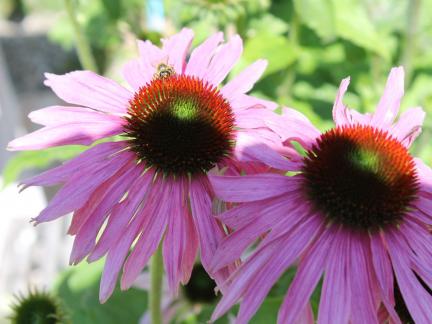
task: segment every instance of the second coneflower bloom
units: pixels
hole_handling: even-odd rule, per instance
[[[141,57],[125,65],[124,77],[133,89],[129,90],[108,79],[88,71],[79,71],[60,76],[47,74],[46,84],[63,100],[76,106],[53,106],[30,113],[30,119],[46,127],[10,142],[9,148],[13,150],[30,150],[72,144],[88,145],[99,139],[120,135],[111,140],[95,145],[74,159],[24,182],[26,186],[38,185],[47,186],[61,184],[62,188],[35,220],[36,223],[51,221],[73,211],[73,216],[69,233],[76,236],[70,260],[74,265],[87,257],[90,262],[107,255],[101,283],[100,300],[105,301],[113,291],[118,275],[123,267],[121,283],[123,289],[129,288],[159,245],[163,244],[163,259],[170,289],[175,292],[179,284],[188,282],[199,247],[203,264],[207,269],[218,243],[224,236],[223,226],[212,216],[213,193],[206,174],[214,168],[227,168],[235,174],[242,171],[253,172],[268,167],[280,168],[288,164],[287,160],[269,149],[277,149],[278,137],[263,123],[263,117],[271,113],[272,104],[246,94],[264,71],[267,62],[258,60],[224,86],[220,86],[242,53],[242,41],[237,35],[224,45],[222,32],[215,34],[193,50],[187,60],[188,53],[193,37],[192,31],[184,28],[181,32],[163,41],[161,49],[147,41],[138,43]],[[227,273],[223,270],[212,274],[218,280],[225,277]],[[247,162],[258,159],[261,163],[253,165]]]
[[[212,265],[214,271],[239,258],[246,247],[264,235],[256,250],[236,271],[224,285],[225,293],[212,318],[217,318],[231,307],[236,301],[241,300],[237,323],[246,323],[256,311],[272,286],[289,266],[298,264],[297,273],[289,288],[278,315],[278,323],[295,323],[306,314],[310,315],[309,298],[322,277],[323,279],[317,323],[379,323],[383,322],[400,323],[402,319],[417,323],[430,323],[432,319],[432,297],[428,288],[432,286],[432,237],[430,233],[432,222],[432,170],[409,153],[408,149],[420,132],[425,113],[419,108],[409,109],[396,120],[403,91],[403,68],[394,68],[391,72],[383,95],[375,113],[363,115],[344,106],[342,99],[350,79],[343,80],[333,109],[335,127],[321,134],[304,116],[292,110],[286,109],[278,122],[267,122],[290,148],[295,140],[305,148],[305,156],[291,152],[291,159],[297,165],[284,171],[290,171],[290,176],[279,174],[266,174],[226,177],[212,176],[212,183],[218,196],[226,201],[244,203],[221,215],[219,219],[237,230],[225,239],[216,252]]]

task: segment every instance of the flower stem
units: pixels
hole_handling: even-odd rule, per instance
[[[150,266],[150,277],[151,283],[149,297],[149,307],[151,318],[151,324],[162,324],[161,300],[162,294],[163,265],[162,252],[162,241],[159,246],[153,255],[151,259]]]
[[[83,68],[87,70],[97,71],[97,66],[93,55],[91,49],[89,42],[80,25],[77,19],[75,9],[74,0],[64,0],[65,7],[70,21],[72,25],[75,35],[76,39],[76,43],[78,55],[80,62]]]

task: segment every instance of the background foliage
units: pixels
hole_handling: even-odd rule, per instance
[[[159,44],[159,38],[171,34],[185,26],[192,28],[196,34],[194,46],[217,30],[222,30],[229,35],[239,33],[244,40],[244,53],[233,74],[258,58],[266,58],[269,62],[268,70],[253,90],[254,94],[300,110],[323,130],[332,127],[331,110],[337,89],[342,78],[351,75],[351,84],[345,100],[347,105],[362,112],[372,111],[377,103],[382,92],[388,72],[392,66],[403,64],[406,72],[406,94],[402,107],[422,106],[428,113],[421,137],[412,148],[413,153],[421,157],[429,164],[432,159],[432,147],[429,142],[432,130],[432,41],[432,20],[428,16],[432,11],[432,0],[346,0],[342,1],[330,0],[188,0],[184,1],[104,0],[82,1],[77,1],[78,17],[91,44],[100,72],[120,80],[120,66],[125,60],[136,55],[134,37],[151,40]],[[13,1],[9,0],[1,3],[3,15],[13,15],[18,3],[23,15],[40,11],[51,11],[60,14],[57,24],[50,32],[50,38],[65,48],[73,48],[75,39],[71,26],[64,13],[63,2],[58,0],[31,0]],[[24,168],[48,166],[54,160],[68,157],[76,153],[78,149],[54,149],[47,154],[31,152],[18,155],[5,170],[5,178],[11,182]],[[275,314],[289,280],[281,280],[263,306],[264,314]],[[203,307],[203,314],[192,318],[188,323],[207,320],[211,306]],[[71,292],[59,289],[58,293],[68,299]],[[143,312],[145,303],[143,298],[141,305]],[[121,297],[114,302],[123,303]],[[74,295],[73,299],[85,297]]]

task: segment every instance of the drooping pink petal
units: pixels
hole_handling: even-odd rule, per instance
[[[351,321],[353,324],[374,323],[378,324],[377,311],[374,302],[374,288],[370,278],[371,274],[368,273],[367,258],[368,240],[361,237],[354,236],[351,232],[349,243],[350,248],[349,255],[350,266],[349,271],[349,283],[351,286],[352,295],[351,296]]]
[[[224,236],[223,229],[217,222],[216,218],[214,218],[211,212],[212,201],[210,196],[210,192],[206,178],[200,178],[190,182],[190,205],[195,227],[199,237],[201,254],[201,261],[205,269],[208,269],[217,247]],[[212,273],[212,275],[216,280],[218,282],[224,279],[224,274],[222,270],[222,273]]]
[[[349,279],[349,267],[348,269],[350,251],[349,242],[346,233],[342,230],[336,230],[334,227],[332,230],[335,237],[327,253],[327,258],[325,268],[325,274],[321,294],[318,315],[318,324],[348,323],[351,306],[351,289]]]
[[[225,78],[231,70],[240,57],[243,49],[242,46],[242,39],[238,35],[234,35],[228,42],[220,47],[211,60],[205,75],[205,79],[211,84],[215,85],[219,85]]]
[[[149,193],[149,203],[144,206],[137,214],[128,225],[126,229],[122,234],[121,239],[115,244],[111,246],[107,255],[104,269],[101,280],[99,298],[102,303],[107,300],[114,290],[118,275],[134,241],[143,229],[148,228],[149,223],[153,222],[159,222],[159,220],[154,220],[152,216],[157,216],[151,212],[151,214],[147,213],[153,211],[156,203],[155,197],[160,197],[162,193],[162,189],[160,185],[160,181],[155,181]],[[133,269],[134,272],[138,273],[142,270],[142,266],[138,269]],[[124,289],[124,271],[121,286]],[[162,215],[163,220],[166,220],[166,215]],[[141,236],[138,242],[143,241],[142,236]],[[130,262],[131,254],[128,258],[129,264]],[[130,264],[128,267],[128,273],[130,270]],[[140,242],[140,247],[143,245]]]
[[[388,254],[384,245],[383,244],[380,234],[371,235],[370,242],[372,260],[373,266],[377,279],[378,283],[380,287],[384,305],[388,314],[388,316],[392,319],[394,323],[399,323],[400,319],[394,309],[394,297],[393,274],[391,263]]]
[[[123,128],[118,120],[104,120],[106,121],[92,122],[75,122],[67,124],[59,124],[52,126],[48,126],[18,138],[10,142],[7,149],[13,151],[20,150],[36,150],[65,145],[89,145],[99,139],[115,135],[123,132]]]
[[[207,39],[200,45],[193,50],[190,57],[186,67],[185,74],[195,76],[200,78],[204,77],[207,70],[210,62],[218,46],[223,40],[223,33],[219,32],[211,36]]]
[[[129,223],[138,211],[140,206],[146,204],[146,194],[149,190],[150,185],[155,173],[148,169],[144,174],[137,178],[135,182],[131,185],[126,198],[115,206],[111,212],[107,225],[95,247],[88,258],[90,262],[94,261],[102,257],[113,246],[121,239],[125,232]]]
[[[120,124],[122,124],[122,119],[118,116],[110,114],[104,113],[87,108],[83,107],[63,106],[50,106],[48,107],[31,112],[28,116],[32,122],[37,123],[41,125],[48,126],[52,126],[60,124],[68,124],[78,122],[84,122],[82,123],[91,122],[91,123],[116,121]]]
[[[404,72],[403,67],[399,67],[395,68],[392,68],[390,73],[385,87],[384,92],[379,102],[376,110],[373,116],[371,121],[373,125],[380,126],[390,126],[396,117],[399,111],[400,103],[404,93]]]
[[[99,204],[105,199],[105,195],[111,190],[113,186],[120,186],[124,187],[123,182],[129,183],[128,175],[128,171],[137,171],[134,173],[140,173],[140,168],[135,166],[132,160],[122,168],[114,175],[109,179],[100,185],[90,196],[86,203],[80,208],[75,211],[72,220],[68,233],[68,234],[72,235],[76,235],[81,228],[87,221],[92,214],[99,209]],[[118,177],[122,177],[121,181],[117,180]]]
[[[303,218],[296,214],[296,204],[294,200],[283,196],[278,198],[270,200],[264,204],[254,213],[258,214],[252,221],[239,228],[228,236],[220,243],[211,263],[211,269],[219,269],[233,262],[241,257],[243,251],[260,236],[267,233],[273,227],[283,226],[287,232],[298,223]],[[284,224],[280,225],[282,219]]]
[[[182,269],[183,257],[185,250],[185,244],[188,239],[187,234],[185,208],[186,202],[184,188],[180,180],[169,184],[172,188],[172,192],[169,205],[171,208],[167,210],[168,218],[168,223],[163,242],[163,256],[169,288],[176,296],[178,292],[178,286],[182,277]],[[190,267],[189,271],[193,271]]]
[[[172,36],[165,40],[165,39],[162,40],[163,46],[162,50],[167,54],[168,58],[168,64],[173,67],[176,72],[180,74],[184,73],[186,62],[186,57],[194,36],[193,30],[187,28],[183,28],[180,32]]]
[[[129,101],[132,97],[132,93],[112,80],[106,78],[89,71],[76,71],[61,75],[46,73],[45,85],[49,86],[60,98],[69,103],[92,108],[101,111],[116,113],[125,113],[129,105]]]
[[[268,64],[266,60],[261,59],[248,66],[248,67],[230,81],[221,89],[221,93],[226,99],[231,100],[235,99],[239,95],[244,94],[251,90],[253,86],[261,76]]]
[[[284,270],[288,269],[293,263],[300,253],[306,248],[308,241],[314,237],[314,232],[309,233],[311,237],[303,237],[296,232],[286,244],[285,246],[281,245],[279,249],[272,256],[271,261],[264,265],[255,275],[254,280],[250,282],[249,286],[243,298],[237,318],[237,323],[247,323],[256,311],[263,301],[273,285],[282,274]],[[299,244],[295,244],[290,240],[294,239],[295,234],[299,235],[295,239]],[[309,305],[307,301],[303,309],[305,309]],[[299,312],[299,316],[304,315],[303,312]],[[317,230],[317,228],[313,226],[310,228]],[[289,252],[285,249],[289,245]]]
[[[294,190],[298,188],[298,181],[286,176],[278,174],[255,174],[257,175],[235,176],[219,176],[213,175],[209,177],[210,180],[217,197],[225,201],[234,202],[244,202],[267,199],[265,198],[275,197]]]
[[[319,233],[321,226],[321,221],[318,221],[316,217],[312,217],[298,225],[290,235],[282,235],[272,240],[265,239],[259,246],[252,256],[248,258],[242,266],[237,269],[230,279],[227,289],[212,315],[211,320],[215,320],[222,315],[252,287],[251,283],[256,279],[260,280],[259,271],[270,264],[273,256],[283,251],[282,257],[287,269],[302,251],[306,249],[310,241],[314,240],[315,236]],[[255,287],[259,289],[262,286],[256,285]],[[260,303],[258,303],[255,310],[256,311]],[[290,249],[286,249],[289,245]],[[264,289],[264,296],[266,293]]]
[[[22,182],[26,187],[31,186],[50,186],[66,182],[70,178],[75,175],[77,171],[87,173],[95,171],[104,167],[105,166],[104,162],[109,160],[109,156],[121,150],[125,145],[121,142],[108,142],[104,143],[98,144],[82,153],[76,157],[57,167],[51,169],[33,177],[22,181]]]
[[[410,109],[406,111],[400,116],[398,121],[393,125],[390,131],[393,135],[403,143],[406,147],[410,147],[414,141],[421,132],[421,130],[425,116],[424,110],[420,107],[416,107]]]
[[[77,209],[84,205],[91,193],[101,184],[108,179],[128,161],[134,158],[129,151],[119,154],[111,159],[106,165],[105,167],[93,173],[87,174],[83,174],[79,173],[74,176],[61,188],[50,202],[48,206],[43,210],[35,220],[38,223],[49,221],[53,220]]]
[[[197,231],[195,227],[193,217],[185,205],[185,210],[183,216],[186,224],[185,229],[185,237],[187,238],[184,242],[183,261],[181,265],[181,275],[182,273],[181,283],[185,284],[189,281],[196,258],[198,250],[199,244],[199,239]]]
[[[318,237],[315,243],[304,253],[304,257],[300,262],[296,275],[289,288],[287,294],[279,311],[278,318],[278,323],[293,323],[298,317],[308,302],[312,293],[316,286],[324,270],[324,263],[326,260],[329,247],[335,236],[330,235],[334,232],[328,229]]]
[[[432,297],[422,286],[410,268],[411,263],[407,254],[406,256],[406,248],[404,240],[397,234],[392,231],[385,234],[385,237],[394,272],[396,276],[398,285],[403,297],[405,303],[412,317],[416,323],[428,323],[432,317]]]
[[[130,185],[134,181],[141,171],[139,167],[136,167],[135,162],[127,164],[108,180],[102,184],[99,188],[97,188],[90,198],[91,204],[86,204],[81,208],[86,208],[87,214],[87,219],[80,228],[76,235],[70,257],[70,264],[76,264],[83,260],[84,257],[87,256],[94,247],[96,243],[96,238],[106,218],[114,205],[120,201],[120,200],[128,190]],[[94,195],[98,195],[99,197],[95,199],[91,199]]]
[[[130,288],[133,283],[148,261],[151,256],[155,251],[160,243],[166,227],[169,215],[167,212],[175,208],[169,198],[172,194],[172,187],[161,183],[159,189],[152,192],[153,193],[152,197],[149,197],[147,205],[146,205],[140,218],[142,218],[142,222],[139,226],[142,230],[139,238],[131,253],[127,259],[124,266],[124,271],[121,280],[121,286],[122,290]],[[166,203],[160,204],[160,201],[165,201]],[[159,179],[159,183],[165,180]]]

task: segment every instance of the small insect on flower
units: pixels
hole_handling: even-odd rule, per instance
[[[165,79],[175,74],[175,71],[172,66],[169,65],[164,63],[160,63],[157,67],[153,79]]]

